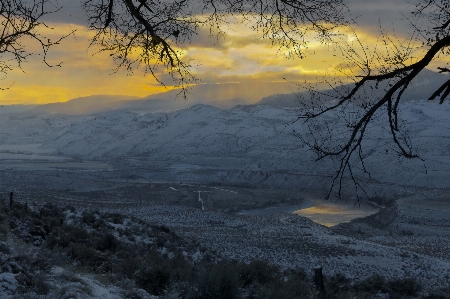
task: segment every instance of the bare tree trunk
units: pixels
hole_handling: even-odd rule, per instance
[[[10,192],[10,201],[9,204],[11,208],[13,204],[13,192]]]

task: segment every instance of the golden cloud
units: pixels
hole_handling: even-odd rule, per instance
[[[52,47],[48,53],[46,60],[50,65],[56,65],[62,62],[61,67],[49,67],[43,62],[42,55],[36,54],[23,64],[23,71],[17,68],[9,73],[0,86],[4,88],[13,85],[8,89],[0,92],[0,104],[29,103],[39,104],[44,103],[66,101],[76,97],[87,96],[95,94],[129,95],[141,97],[171,89],[157,84],[155,79],[151,75],[142,73],[129,77],[126,71],[112,72],[115,66],[108,53],[95,53],[99,50],[88,46],[93,35],[87,28],[79,25],[61,24],[56,24],[53,30],[45,27],[39,28],[39,32],[53,41],[76,30],[74,35],[70,35],[59,44]],[[40,45],[32,40],[26,38],[23,42],[27,50],[37,53],[41,53]]]
[[[339,76],[345,79],[346,74],[354,74],[360,71],[359,66],[367,60],[371,60],[376,68],[376,55],[388,57],[393,50],[386,47],[381,38],[361,29],[357,31],[347,28],[335,28],[333,38],[336,42],[321,43],[308,36],[311,40],[306,51],[307,56],[303,59],[287,58],[287,50],[273,45],[270,40],[260,39],[252,29],[241,23],[224,27],[224,39],[215,40],[208,37],[209,33],[203,29],[184,48],[183,59],[191,59],[199,65],[193,69],[193,73],[202,80],[209,83],[244,82],[284,82],[283,78],[296,82],[316,82],[325,76],[332,78]],[[10,89],[0,92],[0,104],[25,103],[44,103],[70,100],[72,98],[96,94],[127,95],[142,97],[171,89],[173,86],[163,87],[150,75],[137,70],[134,75],[127,74],[125,70],[120,70],[116,73],[111,72],[116,66],[107,52],[98,53],[98,48],[88,46],[94,34],[84,26],[57,23],[53,29],[43,27],[39,29],[42,34],[54,41],[75,30],[75,34],[68,36],[58,45],[51,48],[46,59],[49,63],[55,65],[62,62],[62,67],[49,67],[44,64],[41,56],[36,55],[23,65],[24,72],[16,69],[9,73],[6,79],[0,82],[0,87],[6,87],[14,83]],[[30,40],[24,40],[26,48],[38,54],[41,50],[39,44]],[[162,67],[158,77],[169,85],[171,81]],[[349,55],[355,59],[343,59],[343,53]],[[386,34],[384,38],[394,38]],[[421,56],[418,50],[417,57]]]

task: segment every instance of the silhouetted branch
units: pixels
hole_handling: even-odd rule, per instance
[[[364,189],[357,179],[352,169],[354,154],[359,160],[364,173],[370,176],[364,164],[364,159],[361,154],[361,146],[367,129],[375,114],[385,112],[389,126],[389,132],[400,156],[410,159],[419,158],[418,154],[414,153],[410,142],[400,132],[398,117],[399,113],[399,104],[414,78],[426,68],[433,60],[442,55],[448,55],[448,48],[450,44],[450,32],[445,35],[441,34],[439,38],[427,38],[428,48],[420,59],[413,63],[407,65],[406,60],[410,58],[412,52],[409,47],[405,49],[406,55],[401,56],[397,45],[393,45],[396,55],[401,59],[391,61],[388,56],[381,57],[377,54],[377,58],[380,63],[377,75],[368,64],[364,64],[366,75],[355,75],[356,82],[346,93],[336,91],[339,95],[336,101],[321,107],[317,105],[307,109],[298,119],[305,119],[306,123],[332,113],[342,113],[341,117],[348,117],[348,112],[343,112],[348,107],[360,106],[359,118],[347,124],[350,132],[339,139],[339,143],[334,144],[322,143],[327,140],[324,136],[321,141],[313,136],[326,134],[322,129],[317,130],[302,139],[317,155],[317,161],[326,158],[337,158],[339,162],[326,198],[329,198],[336,187],[338,191],[337,193],[340,197],[345,172],[349,175],[350,180],[355,184],[356,192],[360,190],[365,193]],[[430,100],[440,97],[440,105],[450,95],[450,79],[439,88],[431,92]],[[378,89],[379,84],[385,82],[383,95],[378,100],[368,96],[364,101],[359,98],[368,87]],[[430,7],[434,3],[428,3],[418,9],[422,12]],[[450,71],[447,67],[439,67],[440,73]],[[356,56],[355,49],[346,50]]]
[[[315,32],[318,39],[324,42],[330,40],[329,32],[338,25],[347,24],[344,13],[347,9],[342,0],[333,1],[317,0],[302,1],[298,0],[239,0],[235,1],[221,0],[205,0],[195,1],[179,0],[159,1],[137,0],[84,0],[83,5],[89,16],[90,28],[97,33],[90,45],[98,45],[102,51],[110,52],[117,65],[116,71],[122,67],[131,72],[136,69],[142,67],[154,76],[159,83],[166,84],[160,80],[161,75],[166,72],[170,74],[175,85],[184,88],[198,81],[192,71],[192,67],[182,48],[187,43],[205,27],[213,35],[221,36],[225,35],[221,25],[229,25],[230,19],[250,26],[263,37],[270,40],[272,44],[287,50],[288,55],[304,57],[308,41],[304,39],[306,33]]]
[[[0,7],[0,71],[5,75],[15,67],[21,68],[22,64],[27,58],[33,54],[26,49],[22,42],[24,37],[28,37],[40,44],[43,54],[43,61],[48,67],[61,66],[61,63],[53,64],[48,63],[47,56],[50,47],[59,44],[67,35],[62,37],[55,41],[52,41],[39,33],[38,26],[47,26],[40,20],[45,16],[59,10],[50,11],[45,8],[51,2],[46,0],[34,1],[6,0],[1,2]]]

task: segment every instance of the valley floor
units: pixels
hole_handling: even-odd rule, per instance
[[[328,275],[340,273],[357,280],[378,273],[390,278],[409,277],[420,277],[428,288],[435,288],[449,283],[450,277],[450,201],[448,197],[432,201],[425,211],[421,205],[411,205],[409,199],[400,200],[399,203],[383,209],[377,214],[328,228],[313,222],[308,218],[289,213],[279,213],[263,216],[238,216],[191,208],[179,207],[155,206],[136,209],[132,208],[122,211],[139,217],[144,220],[166,225],[186,238],[197,240],[207,248],[211,248],[224,257],[244,261],[259,259],[270,261],[285,268],[295,268],[312,269],[321,266]],[[441,204],[446,203],[445,209]]]
[[[45,188],[37,191],[36,186],[16,192],[17,200],[28,203],[31,208],[37,209],[47,201],[62,206],[69,205],[84,209],[116,212],[136,217],[153,224],[166,226],[186,240],[195,241],[224,258],[246,262],[256,259],[268,261],[287,269],[301,268],[310,270],[322,266],[326,275],[341,273],[357,281],[379,272],[388,278],[419,277],[427,288],[435,288],[448,284],[450,276],[450,197],[448,193],[436,191],[434,198],[424,198],[420,195],[403,198],[392,204],[379,210],[369,203],[353,208],[372,215],[330,227],[323,226],[303,216],[291,213],[276,211],[283,208],[310,207],[311,203],[303,192],[223,186],[219,187],[181,183],[169,183],[125,182],[105,182],[91,181],[91,187],[84,191],[56,190]],[[266,209],[277,205],[273,213],[252,214],[247,211],[254,209]],[[244,209],[247,213],[238,213]]]

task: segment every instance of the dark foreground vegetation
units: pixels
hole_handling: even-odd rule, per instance
[[[265,261],[255,260],[247,263],[222,259],[218,254],[203,247],[194,240],[183,240],[167,227],[152,225],[141,220],[114,213],[94,211],[81,211],[71,207],[62,208],[48,204],[32,209],[16,202],[11,208],[0,203],[0,264],[0,297],[6,295],[12,298],[88,298],[95,297],[90,285],[83,277],[91,276],[106,286],[116,286],[120,291],[120,295],[126,298],[230,299],[237,298],[257,299],[294,298],[405,298],[450,299],[450,287],[425,293],[420,282],[414,278],[401,278],[389,280],[378,274],[356,281],[339,274],[324,277],[325,293],[318,294],[311,272],[300,269],[282,269]],[[66,269],[62,274],[55,274],[55,268]]]

